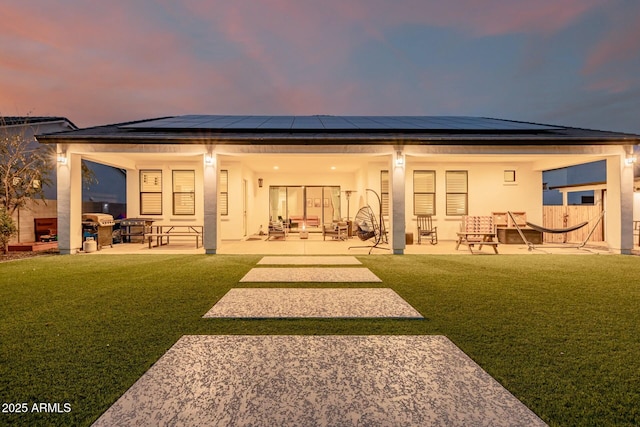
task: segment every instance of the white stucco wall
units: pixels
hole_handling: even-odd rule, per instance
[[[528,221],[542,224],[542,171],[533,170],[530,163],[520,163],[516,165],[505,163],[444,163],[436,161],[418,161],[408,158],[405,191],[405,216],[406,232],[416,232],[416,226],[413,205],[413,171],[418,170],[434,170],[436,174],[436,212],[434,225],[438,226],[439,239],[454,240],[460,225],[461,216],[446,216],[446,188],[445,173],[449,170],[468,170],[468,215],[489,215],[493,212],[515,211],[526,212]],[[370,164],[367,171],[368,187],[380,193],[380,172],[389,168],[385,163],[376,162]],[[504,173],[507,169],[516,171],[517,183],[504,183]],[[369,197],[369,202],[375,210],[377,203]]]
[[[174,161],[170,162],[164,161],[149,161],[145,162],[138,162],[135,169],[127,169],[127,217],[132,218],[141,217],[155,219],[155,224],[172,223],[179,223],[199,225],[203,225],[204,215],[204,207],[202,202],[203,186],[203,166],[201,161]],[[175,170],[195,170],[195,215],[173,215],[173,187],[172,172]],[[140,212],[140,170],[162,170],[162,190],[163,194],[162,215],[156,215],[144,214]]]
[[[243,238],[242,213],[242,191],[243,179],[247,180],[248,197],[247,204],[247,235],[255,234],[262,228],[266,233],[269,222],[269,186],[339,186],[341,190],[356,188],[357,173],[295,174],[278,173],[278,171],[262,173],[253,171],[245,167],[239,162],[223,162],[219,168],[229,170],[229,214],[226,218],[221,215],[221,240],[239,240]],[[352,218],[355,214],[357,193],[351,197],[350,206],[350,214]],[[341,203],[342,217],[346,217],[346,197],[341,192]],[[258,178],[263,178],[263,188],[258,187]]]

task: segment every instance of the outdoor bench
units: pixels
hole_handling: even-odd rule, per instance
[[[203,228],[202,226],[188,225],[158,225],[153,227],[152,232],[144,234],[144,240],[148,242],[149,248],[162,246],[163,245],[169,245],[171,237],[195,237],[196,244],[196,248],[199,248],[202,240]],[[156,245],[152,246],[154,238],[156,241]]]

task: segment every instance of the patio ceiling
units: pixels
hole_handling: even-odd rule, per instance
[[[361,169],[371,162],[388,162],[389,156],[377,154],[315,154],[311,153],[297,154],[283,154],[261,153],[259,154],[248,154],[220,155],[220,160],[224,162],[239,162],[257,173],[265,173],[277,171],[281,173],[353,173]],[[534,169],[547,170],[600,160],[605,158],[601,155],[571,155],[527,154],[517,155],[509,154],[430,154],[428,155],[407,155],[407,163],[410,167],[412,162],[428,162],[464,164],[471,163],[506,163],[510,164],[527,163],[533,163]],[[126,153],[91,153],[83,154],[83,158],[99,163],[121,168],[136,168],[136,164],[158,161],[200,161],[202,154],[186,153]]]

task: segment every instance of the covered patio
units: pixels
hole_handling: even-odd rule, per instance
[[[296,237],[280,241],[267,241],[265,236],[256,240],[223,241],[217,254],[260,255],[348,255],[361,256],[369,254],[370,241],[364,242],[355,237],[344,241],[323,241],[321,236],[310,235],[309,239],[302,240]],[[205,248],[196,249],[192,242],[174,242],[168,245],[149,249],[148,245],[136,243],[116,244],[111,247],[104,247],[100,250],[86,255],[139,254],[205,254]],[[500,244],[498,248],[499,255],[510,255],[514,254],[529,255],[543,255],[554,254],[565,255],[614,254],[605,245],[601,244],[588,245],[583,249],[550,247],[541,246],[530,252],[525,244]],[[405,246],[405,254],[441,255],[484,255],[495,256],[491,247],[475,248],[473,254],[466,248],[462,246],[456,250],[456,242],[452,240],[442,240],[437,245],[425,244],[411,244]],[[370,256],[385,255],[392,254],[388,244],[372,249]],[[635,251],[640,249],[637,245]]]
[[[341,246],[355,246],[351,243],[294,242],[302,224],[317,232],[324,224],[353,219],[359,208],[370,204],[376,214],[381,208],[389,243],[386,253],[401,254],[424,250],[405,243],[407,233],[415,232],[417,212],[431,214],[442,242],[428,251],[441,251],[447,240],[454,241],[463,215],[485,215],[508,211],[526,212],[527,220],[542,225],[542,171],[605,159],[607,167],[604,230],[605,242],[613,253],[630,253],[633,247],[633,169],[628,162],[634,145],[640,143],[640,136],[475,117],[251,116],[183,116],[126,123],[39,136],[39,141],[58,145],[58,218],[61,253],[76,253],[82,246],[80,160],[86,159],[122,168],[127,173],[127,218],[151,217],[155,224],[203,227],[204,253],[270,253],[274,250],[342,253]],[[296,226],[286,244],[245,240],[268,229],[269,223],[280,219]]]

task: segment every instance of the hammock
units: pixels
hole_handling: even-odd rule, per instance
[[[552,229],[548,228],[528,222],[525,224],[534,230],[546,233],[557,234],[561,234],[566,233],[577,230],[587,225],[590,222],[586,221],[584,222],[570,227],[558,229]]]
[[[562,234],[577,230],[587,225],[591,221],[586,221],[569,227],[557,229],[548,228],[528,222],[526,222],[526,225],[535,230],[545,233],[558,234]],[[600,212],[597,220],[588,234],[584,241],[575,245],[571,245],[553,246],[545,245],[545,247],[552,248],[550,247],[561,248],[574,248],[579,249],[585,246],[605,214],[604,210]],[[527,246],[529,251],[535,249],[534,244],[528,241],[514,217],[513,212],[507,212],[521,237]]]

